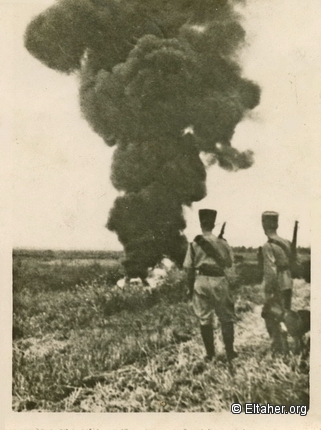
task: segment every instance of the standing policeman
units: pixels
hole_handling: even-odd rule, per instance
[[[265,302],[262,313],[262,316],[265,320],[268,333],[272,340],[272,350],[275,352],[284,352],[284,345],[280,322],[282,321],[284,310],[290,310],[291,306],[293,283],[291,275],[291,243],[287,240],[280,237],[277,233],[279,214],[271,211],[267,211],[262,214],[262,225],[265,233],[268,239],[262,248],[263,258],[263,283],[265,295]]]
[[[194,311],[199,320],[202,338],[206,349],[206,360],[212,360],[215,355],[213,328],[212,324],[214,310],[221,324],[222,335],[225,346],[228,362],[237,356],[233,348],[234,340],[234,304],[229,289],[228,276],[229,272],[233,271],[233,256],[231,248],[224,239],[215,237],[212,233],[215,223],[217,212],[209,209],[203,209],[199,211],[199,218],[202,231],[202,235],[196,236],[194,240],[189,246],[184,263],[187,274],[189,293],[193,300],[193,305]]]

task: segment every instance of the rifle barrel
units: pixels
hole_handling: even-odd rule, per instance
[[[220,233],[218,237],[221,238],[223,238],[226,224],[226,222],[224,222],[221,228],[221,229]]]
[[[296,253],[297,241],[298,225],[298,221],[295,221],[293,232],[292,242],[291,246],[292,244],[292,252],[295,253]]]

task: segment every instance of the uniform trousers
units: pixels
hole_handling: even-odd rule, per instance
[[[194,286],[193,301],[193,308],[195,313],[198,318],[201,325],[211,325],[213,320],[213,314],[215,312],[220,322],[223,323],[235,322],[234,303],[230,293],[227,279],[224,277],[216,277],[201,275],[196,275]]]
[[[270,337],[272,341],[272,350],[275,352],[286,353],[288,348],[286,338],[284,334],[282,333],[280,325],[282,318],[281,318],[267,312],[266,314],[262,313],[262,315],[265,320],[266,327]],[[278,300],[280,309],[287,310],[291,310],[292,289],[286,289],[281,291],[280,291],[277,297],[272,297],[272,301]]]

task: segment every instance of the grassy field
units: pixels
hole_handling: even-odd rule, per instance
[[[201,360],[204,354],[198,326],[190,303],[185,299],[185,275],[175,267],[170,269],[166,277],[158,282],[157,287],[149,288],[138,285],[121,288],[114,285],[123,275],[119,253],[71,252],[35,252],[15,251],[13,263],[13,410],[18,411],[125,412],[216,411],[229,410],[233,402],[250,402],[292,405],[309,405],[309,362],[300,356],[272,358],[269,349],[269,340],[260,314],[263,297],[262,287],[257,283],[258,276],[253,259],[255,253],[243,257],[247,264],[240,263],[241,284],[235,292],[237,318],[235,343],[239,356],[235,361],[235,373],[231,376],[225,359],[219,324],[217,320],[215,333],[218,356],[214,363],[206,364]],[[295,279],[293,309],[309,309],[310,285],[303,280]]]

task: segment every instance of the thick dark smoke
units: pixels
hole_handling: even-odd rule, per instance
[[[210,155],[210,163],[218,163],[223,169],[234,170],[250,167],[253,161],[252,151],[240,152],[230,145],[236,125],[259,103],[260,91],[257,85],[243,77],[236,55],[244,40],[245,34],[231,2],[223,0],[60,0],[35,19],[28,26],[25,37],[25,45],[29,52],[49,67],[65,73],[76,72],[80,79],[80,101],[83,114],[93,128],[109,146],[116,146],[112,168],[112,183],[121,193],[109,215],[108,228],[117,233],[126,253],[125,267],[129,276],[146,276],[147,268],[154,265],[165,255],[178,263],[182,262],[186,246],[183,206],[202,199],[206,194],[206,170],[199,156],[202,151]],[[183,133],[187,129],[193,133]]]

